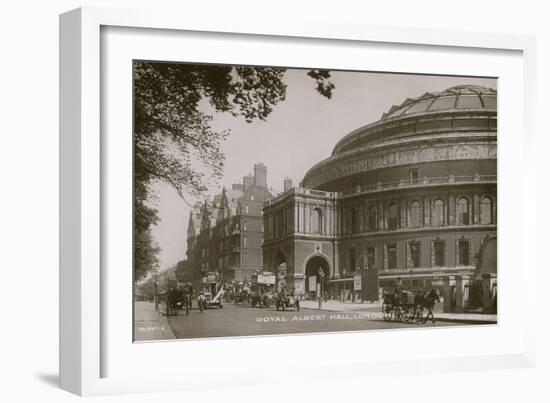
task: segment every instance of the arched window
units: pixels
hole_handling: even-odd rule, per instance
[[[388,229],[391,230],[395,230],[399,227],[398,220],[399,220],[398,207],[396,203],[392,203],[389,207],[388,216]]]
[[[465,198],[460,198],[457,203],[457,224],[460,225],[469,225],[469,204],[467,199]]]
[[[483,197],[480,204],[480,223],[483,224],[491,224],[492,222],[492,203],[490,198],[488,197]]]
[[[410,219],[409,226],[412,227],[419,227],[421,224],[421,210],[420,203],[417,201],[413,201],[410,205]]]
[[[377,229],[377,211],[375,206],[371,205],[369,205],[367,211],[367,220],[368,218],[367,225],[367,230],[370,231],[376,231]]]
[[[432,214],[432,225],[435,226],[443,226],[444,224],[444,203],[441,199],[437,199],[434,203],[433,205]]]
[[[311,233],[316,234],[322,234],[322,213],[320,209],[321,208],[314,208],[311,212],[310,218],[311,226]]]

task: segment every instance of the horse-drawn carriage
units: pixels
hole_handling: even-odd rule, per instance
[[[277,296],[275,300],[276,310],[281,310],[283,311],[293,309],[299,312],[300,308],[299,300],[292,294],[284,292],[280,292]]]
[[[172,287],[167,290],[160,295],[162,301],[164,306],[164,311],[166,316],[175,316],[179,314],[180,310],[184,310],[187,316],[191,308],[191,304],[192,290],[186,286],[182,287],[178,285],[177,287]]]
[[[244,304],[248,303],[249,297],[249,291],[250,291],[248,287],[244,287],[236,292],[235,291],[234,298],[234,303],[237,304]]]
[[[275,302],[274,292],[275,280],[275,275],[270,272],[259,272],[252,275],[250,288],[247,297],[247,302],[253,307],[257,306],[260,307],[271,307]]]
[[[275,298],[273,293],[269,291],[265,291],[262,287],[255,288],[253,287],[249,295],[248,300],[249,305],[253,307],[257,306],[262,308],[265,307],[270,308],[275,302]]]
[[[413,320],[416,315],[415,304],[415,295],[410,291],[404,290],[392,293],[385,293],[383,301],[382,310],[384,320],[410,321]]]
[[[410,322],[415,321],[421,323],[425,323],[430,316],[434,321],[433,309],[435,302],[439,302],[439,295],[435,289],[425,292],[420,292],[416,293],[406,290],[397,290],[393,293],[385,292],[383,297],[382,312],[384,320],[388,321],[392,320]],[[423,315],[424,309],[428,309],[428,314],[424,319]]]

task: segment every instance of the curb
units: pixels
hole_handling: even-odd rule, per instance
[[[157,319],[163,329],[162,331],[163,337],[163,339],[176,339],[176,337],[166,317],[163,315],[158,311],[156,311],[156,313]]]
[[[486,320],[466,319],[441,318],[435,317],[435,321],[438,322],[451,322],[455,323],[474,324],[497,324],[497,321]]]

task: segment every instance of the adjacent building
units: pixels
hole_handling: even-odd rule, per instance
[[[262,246],[263,240],[263,224],[262,211],[264,204],[273,197],[267,187],[267,167],[263,164],[259,163],[254,166],[254,174],[245,176],[242,183],[232,185],[231,189],[224,189],[211,200],[205,201],[200,209],[191,212],[188,223],[187,244],[187,262],[186,267],[188,280],[199,284],[203,273],[211,271],[217,271],[228,281],[249,279],[255,271],[262,270],[263,264]]]
[[[497,93],[493,89],[470,85],[453,87],[437,93],[427,93],[394,106],[378,121],[351,132],[336,144],[331,156],[312,167],[297,188],[285,182],[285,192],[275,198],[266,198],[264,213],[265,239],[263,245],[264,270],[276,271],[299,292],[312,299],[321,293],[326,297],[344,299],[377,299],[382,288],[391,287],[399,279],[411,288],[443,285],[475,284],[483,278],[490,279],[489,287],[496,287],[497,159]],[[476,297],[473,290],[469,300],[474,301]]]

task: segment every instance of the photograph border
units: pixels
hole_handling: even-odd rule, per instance
[[[299,21],[272,22],[237,19],[212,20],[156,10],[123,10],[96,8],[83,8],[68,12],[60,17],[60,381],[62,388],[80,395],[87,395],[180,389],[189,386],[175,376],[167,376],[162,379],[102,378],[101,364],[102,346],[101,318],[103,313],[101,282],[102,249],[101,226],[101,193],[103,185],[104,170],[101,157],[100,46],[100,27],[109,26],[259,35],[407,44],[521,51],[524,71],[524,143],[533,147],[536,79],[535,74],[535,40],[531,36],[463,32],[455,31],[376,27],[339,22]],[[527,321],[525,351],[521,354],[434,360],[432,369],[459,370],[532,366],[534,362],[535,310],[526,309]],[[360,372],[361,377],[380,373],[381,368],[363,367]],[[523,276],[536,278],[536,265],[526,265]],[[384,363],[382,370],[390,373],[400,362]],[[532,293],[525,302],[527,306],[535,307],[536,294]],[[409,364],[421,368],[425,360],[412,360]],[[356,373],[357,368],[351,365],[344,370]],[[535,218],[535,211],[521,212]],[[529,183],[536,183],[534,177],[529,177]],[[525,169],[534,174],[532,165]]]

